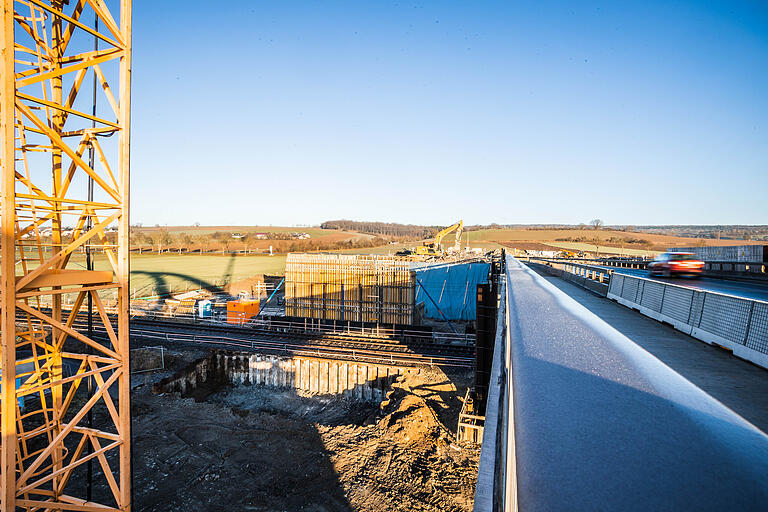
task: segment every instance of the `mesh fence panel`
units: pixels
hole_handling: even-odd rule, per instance
[[[753,307],[749,333],[745,345],[750,348],[762,353],[768,354],[768,303],[756,302]]]
[[[665,285],[662,283],[648,281],[644,281],[643,290],[640,303],[643,306],[655,312],[660,312],[662,304],[662,299],[664,295],[664,291]]]
[[[688,322],[689,319],[694,292],[689,289],[668,286],[665,291],[663,305],[661,313],[667,316],[684,323]]]
[[[706,294],[702,292],[694,292],[692,302],[689,320],[687,323],[692,326],[699,327],[702,316],[702,312],[704,300]]]
[[[624,281],[624,276],[617,274],[611,276],[609,287],[609,293],[619,296],[621,296],[621,292]]]
[[[625,279],[621,297],[634,302],[636,298],[638,287],[639,280],[635,279]]]
[[[609,287],[609,293],[619,296],[629,301],[706,332],[764,354],[768,354],[768,303],[711,293],[618,274],[613,274]]]
[[[706,294],[703,305],[699,327],[703,330],[717,335],[727,340],[740,344],[744,344],[751,305],[748,300],[713,294]]]

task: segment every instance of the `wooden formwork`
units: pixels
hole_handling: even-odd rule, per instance
[[[286,263],[285,289],[286,297],[286,315],[291,316],[320,319],[391,324],[413,324],[416,279],[407,262],[384,256],[365,255],[311,254],[289,254]]]

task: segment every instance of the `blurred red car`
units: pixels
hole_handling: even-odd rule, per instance
[[[646,266],[651,276],[658,275],[662,275],[668,277],[675,275],[699,277],[703,272],[704,266],[704,262],[699,259],[697,255],[693,253],[677,252],[660,253],[660,255]]]

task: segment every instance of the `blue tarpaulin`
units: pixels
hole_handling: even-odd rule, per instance
[[[482,262],[473,263],[436,265],[416,269],[417,285],[416,302],[425,302],[425,313],[428,318],[442,319],[438,307],[448,320],[476,320],[476,284],[487,283],[490,264]]]

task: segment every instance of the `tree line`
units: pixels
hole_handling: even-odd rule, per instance
[[[144,231],[133,225],[130,232],[130,244],[134,252],[163,253],[235,253],[256,254],[269,252],[269,246],[275,253],[353,249],[377,247],[385,244],[389,241],[380,237],[352,238],[345,240],[292,239],[287,233],[273,233],[265,238],[258,237],[253,233],[245,233],[234,239],[232,233],[223,231],[204,234],[172,233],[162,228],[150,231]]]

